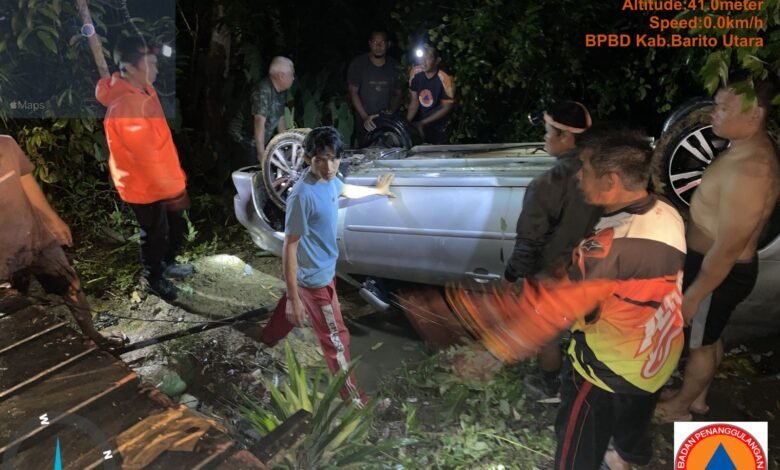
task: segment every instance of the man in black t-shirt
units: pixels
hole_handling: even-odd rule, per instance
[[[513,284],[522,278],[537,279],[559,279],[565,277],[572,259],[572,251],[591,231],[601,215],[601,209],[588,203],[579,187],[577,175],[582,165],[578,157],[577,147],[585,132],[592,134],[590,113],[582,103],[571,101],[561,101],[552,104],[543,112],[543,121],[534,124],[544,124],[545,129],[544,142],[547,153],[557,158],[555,166],[534,178],[525,190],[522,208],[517,223],[515,245],[508,261],[504,276],[506,281]],[[524,380],[525,388],[538,398],[552,400],[559,392],[562,355],[560,341],[556,340],[540,350],[537,356],[540,373],[527,375]],[[608,130],[602,129],[596,133],[605,134]]]
[[[409,82],[410,98],[407,114],[407,120],[411,122],[423,138],[425,142],[433,144],[446,144],[448,140],[447,127],[449,121],[448,116],[454,106],[454,83],[452,77],[439,68],[440,58],[437,50],[429,45],[425,45],[423,49],[420,64],[412,69]]]
[[[355,117],[354,136],[357,143],[361,144],[366,134],[376,128],[373,119],[380,113],[393,113],[397,111],[400,105],[401,97],[401,81],[398,76],[398,64],[393,58],[385,56],[387,49],[391,44],[384,30],[376,30],[371,33],[369,40],[370,52],[355,57],[350,64],[348,70],[348,89]]]

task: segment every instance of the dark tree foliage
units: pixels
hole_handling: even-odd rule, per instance
[[[780,69],[780,38],[777,0],[770,0],[761,15],[766,21],[766,31],[747,31],[766,38],[767,46],[763,48],[597,48],[585,46],[585,34],[592,33],[656,34],[649,26],[649,17],[654,14],[673,19],[674,13],[621,11],[622,2],[582,2],[574,0],[549,0],[542,2],[527,0],[454,0],[445,4],[435,0],[401,0],[392,14],[410,45],[425,35],[442,50],[443,65],[455,75],[458,108],[454,116],[455,139],[472,141],[513,141],[540,137],[530,129],[524,116],[554,99],[575,99],[585,102],[598,118],[628,121],[643,125],[652,133],[657,133],[666,111],[692,97],[712,93],[719,83],[726,80],[730,67],[748,68],[755,76],[764,78],[769,71]],[[707,34],[722,35],[729,31],[715,29]],[[748,17],[754,13],[744,13],[734,17]]]
[[[766,27],[754,33],[767,39],[763,48],[586,48],[583,41],[585,33],[649,33],[648,13],[620,11],[620,2],[582,2],[574,0],[422,0],[336,1],[174,0],[88,0],[98,32],[108,52],[119,33],[138,30],[158,42],[176,41],[175,60],[161,61],[161,68],[175,69],[175,92],[164,104],[177,111],[171,125],[193,192],[230,192],[229,174],[240,159],[241,149],[228,138],[227,123],[248,101],[252,87],[265,75],[272,56],[285,54],[296,62],[296,75],[288,119],[301,128],[334,123],[347,135],[351,129],[351,115],[346,92],[345,68],[353,56],[367,50],[367,34],[375,27],[387,27],[394,45],[389,52],[410,67],[410,51],[424,36],[441,50],[444,68],[455,75],[457,103],[453,116],[453,140],[463,142],[496,142],[540,139],[540,130],[530,128],[524,116],[557,98],[578,99],[587,104],[597,118],[619,119],[640,124],[655,136],[666,112],[688,98],[712,92],[735,67],[746,69],[756,78],[780,69],[780,13],[777,0],[767,0],[762,16]],[[0,121],[5,132],[15,135],[37,165],[37,174],[60,207],[78,212],[70,221],[104,227],[119,206],[109,184],[105,165],[107,154],[100,118],[102,112],[93,95],[97,72],[84,39],[77,33],[80,26],[74,0],[0,0]],[[11,119],[10,104],[16,99],[8,90],[26,89],[51,111],[48,119]],[[750,80],[737,85],[751,97]],[[68,119],[52,111],[68,109]],[[22,67],[33,59],[37,65],[34,69]],[[174,86],[169,82],[158,85],[170,90]]]

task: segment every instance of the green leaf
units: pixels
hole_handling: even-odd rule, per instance
[[[58,40],[60,36],[60,34],[58,30],[50,26],[46,25],[39,25],[41,26],[37,26],[36,30],[43,30],[47,32],[56,40]]]
[[[17,38],[17,46],[20,50],[24,50],[25,49],[24,45],[27,37],[33,30],[30,28],[26,28]]]
[[[60,26],[61,22],[57,14],[50,6],[44,6],[38,11],[51,20],[55,25]]]
[[[53,38],[47,32],[43,31],[37,31],[36,34],[40,41],[51,51],[55,54],[59,53],[58,52],[57,47]]]

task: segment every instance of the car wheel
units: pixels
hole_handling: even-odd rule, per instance
[[[704,171],[718,155],[728,147],[729,141],[715,135],[712,129],[711,120],[712,105],[704,103],[700,106],[690,110],[688,114],[677,119],[661,137],[655,147],[653,184],[656,191],[661,192],[681,210],[687,211],[692,195],[700,183]]]
[[[286,200],[295,184],[298,180],[305,166],[304,159],[303,142],[310,129],[292,129],[281,133],[272,138],[268,144],[261,160],[263,182],[270,200],[283,211],[286,206]]]
[[[371,147],[390,148],[394,148],[398,147],[408,149],[417,144],[420,139],[406,120],[394,115],[380,115],[374,118],[375,129],[367,134],[362,143],[361,148]]]

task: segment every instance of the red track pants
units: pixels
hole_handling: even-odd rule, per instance
[[[327,366],[334,375],[341,371],[347,371],[350,362],[349,343],[349,333],[344,323],[335,287],[335,278],[329,285],[319,288],[308,288],[298,285],[298,291],[322,349]],[[287,293],[285,293],[278,303],[270,320],[261,333],[261,341],[267,345],[272,346],[285,337],[295,327],[286,318]],[[365,394],[357,387],[354,375],[350,374],[341,393],[342,398],[365,404],[366,400]]]

